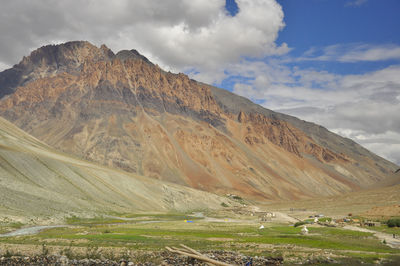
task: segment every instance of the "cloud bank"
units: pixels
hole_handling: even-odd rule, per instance
[[[278,64],[274,66],[266,63],[248,63],[246,67],[252,77],[244,83],[235,83],[234,92],[258,102],[268,108],[296,116],[305,120],[316,122],[343,136],[348,137],[367,147],[376,153],[400,165],[400,65],[394,65],[380,70],[358,75],[340,75],[327,72],[309,69],[305,70]],[[273,72],[278,70],[278,74]]]
[[[154,0],[150,1],[132,0],[70,0],[66,1],[54,0],[3,0],[0,6],[0,71],[18,62],[31,51],[43,45],[59,43],[72,40],[87,40],[97,45],[105,44],[115,51],[126,49],[136,49],[166,70],[188,73],[191,77],[204,82],[218,84],[224,80],[233,83],[234,92],[247,97],[271,109],[278,110],[324,125],[329,129],[353,139],[382,156],[400,164],[400,115],[400,66],[395,64],[377,71],[356,75],[340,75],[307,67],[295,67],[296,63],[313,62],[323,62],[356,63],[400,60],[400,46],[393,44],[333,44],[326,47],[313,47],[298,58],[290,57],[288,44],[277,45],[276,40],[280,31],[285,27],[283,10],[276,0],[236,0],[239,10],[234,17],[225,10],[225,0]],[[367,0],[349,1],[349,6],[362,6]]]
[[[87,40],[99,45],[105,43],[115,51],[135,48],[155,62],[168,69],[182,71],[191,71],[195,73],[202,73],[202,77],[209,82],[221,81],[224,77],[224,67],[245,57],[261,57],[285,53],[289,50],[285,44],[278,47],[275,43],[278,33],[284,27],[282,7],[274,0],[237,0],[239,11],[233,18],[225,9],[225,0],[204,1],[200,0],[155,0],[151,1],[131,0],[90,0],[82,1],[74,0],[64,1],[44,0],[40,1],[20,0],[7,0],[2,2],[0,28],[1,37],[0,51],[7,51],[0,54],[0,62],[4,65],[11,65],[17,62],[32,49],[50,43],[57,43],[73,40]]]
[[[366,62],[372,62],[388,60],[400,60],[400,46],[392,44],[386,45],[353,44],[349,44],[345,45],[342,44],[338,45],[332,45],[322,48],[317,48],[313,47],[306,51],[303,56],[291,60],[296,61],[333,61],[345,63]]]

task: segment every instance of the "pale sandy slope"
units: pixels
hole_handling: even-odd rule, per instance
[[[266,204],[262,204],[264,208],[271,210],[284,212],[294,217],[302,219],[306,218],[310,215],[319,214],[324,214],[331,217],[340,218],[352,213],[352,215],[372,216],[396,216],[396,213],[384,211],[388,208],[392,209],[396,206],[400,205],[400,185],[393,185],[391,186],[378,188],[349,193],[338,196],[324,197],[316,198],[307,200],[291,201],[271,202]],[[400,176],[396,177],[400,179]]]
[[[128,212],[139,211],[158,211],[220,208],[222,201],[230,204],[227,199],[208,193],[112,169],[84,161],[56,151],[38,140],[19,129],[9,122],[0,117],[0,218],[9,217],[38,217],[53,216],[68,213]]]

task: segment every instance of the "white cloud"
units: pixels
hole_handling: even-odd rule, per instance
[[[400,46],[392,44],[380,45],[358,44],[349,44],[343,45],[335,44],[323,48],[319,48],[313,47],[304,53],[301,57],[294,59],[294,61],[335,61],[347,63],[364,62],[368,62],[391,60],[400,60]]]
[[[338,129],[333,129],[334,132],[346,137],[353,139],[364,146],[368,149],[373,151],[377,154],[394,162],[400,165],[400,133],[398,132],[390,131],[390,130],[383,133],[375,134],[371,134],[365,131],[360,130]]]
[[[274,0],[236,0],[240,11],[233,17],[228,15],[225,9],[225,0],[204,1],[200,0],[155,0],[151,1],[131,0],[116,0],[60,1],[44,0],[40,1],[20,0],[7,0],[2,2],[0,13],[0,51],[0,61],[10,64],[16,63],[32,48],[47,44],[55,40],[62,42],[70,40],[88,40],[98,45],[105,43],[115,51],[134,48],[167,69],[175,71],[186,71],[194,69],[202,74],[202,80],[210,82],[220,81],[225,77],[223,72],[226,65],[238,62],[242,57],[260,57],[285,53],[289,50],[286,44],[277,47],[275,43],[278,33],[284,27],[282,7]]]
[[[11,66],[2,62],[0,62],[0,72],[11,67]]]
[[[234,92],[262,103],[265,107],[293,115],[306,120],[316,122],[344,136],[351,138],[380,155],[400,164],[400,65],[391,66],[377,71],[356,75],[341,75],[310,69],[291,68],[283,65],[273,67],[266,63],[247,62],[247,69],[242,71],[253,75],[253,79],[249,76],[240,83],[235,84]],[[272,69],[280,69],[281,73],[276,76]]]
[[[350,0],[344,5],[347,6],[355,6],[357,7],[362,5],[366,3],[367,3],[368,0]]]
[[[379,154],[400,163],[400,150],[390,134],[400,132],[400,106],[400,66],[394,66],[362,75],[338,75],[324,71],[287,67],[284,62],[309,61],[365,62],[389,60],[400,60],[400,45],[377,45],[361,44],[333,45],[323,48],[313,47],[297,59],[285,58],[264,60],[271,55],[284,55],[290,50],[285,43],[278,47],[275,42],[279,32],[284,27],[282,7],[274,0],[237,0],[239,11],[233,18],[224,10],[225,0],[154,0],[150,1],[130,0],[88,0],[84,1],[74,0],[65,1],[43,0],[39,1],[23,0],[3,0],[0,6],[0,70],[16,63],[33,49],[49,43],[58,43],[71,40],[87,40],[97,45],[104,43],[115,51],[134,48],[162,67],[175,72],[187,72],[193,78],[210,83],[218,83],[226,78],[235,79],[234,92],[262,103],[268,108],[287,112],[308,120],[316,122],[334,130],[346,130],[356,140],[363,143]],[[354,0],[348,5],[357,6],[365,4],[367,0]]]
[[[377,142],[379,143],[367,143],[363,144],[366,148],[374,152],[382,157],[387,159],[397,164],[398,165],[400,165],[400,144],[385,143],[381,143]]]

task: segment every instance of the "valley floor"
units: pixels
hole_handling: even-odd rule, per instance
[[[73,263],[83,259],[82,265],[88,265],[92,262],[114,263],[127,262],[138,264],[146,262],[150,265],[168,264],[172,265],[189,263],[190,259],[184,256],[178,256],[167,251],[166,247],[178,247],[182,243],[212,258],[232,264],[244,264],[253,259],[253,265],[278,264],[313,264],[317,265],[336,264],[356,265],[362,263],[373,264],[377,263],[384,264],[393,261],[394,265],[400,262],[400,250],[385,245],[372,231],[358,231],[337,227],[325,227],[317,224],[308,226],[309,234],[301,235],[301,227],[293,227],[295,219],[283,213],[275,213],[275,217],[268,221],[261,221],[258,216],[241,210],[228,209],[223,211],[215,212],[152,214],[113,214],[91,218],[70,217],[66,221],[66,226],[49,228],[32,235],[25,235],[0,237],[0,264],[10,263],[14,260],[36,260],[40,264],[44,256],[49,261],[64,260]],[[21,224],[4,224],[0,225],[0,233],[14,231],[19,227],[26,227]],[[260,229],[261,224],[265,227]]]

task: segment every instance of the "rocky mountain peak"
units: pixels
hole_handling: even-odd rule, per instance
[[[2,86],[0,89],[0,98],[13,92],[19,86],[23,86],[37,79],[57,75],[55,74],[64,72],[73,73],[77,73],[82,65],[86,60],[97,61],[111,60],[114,55],[111,50],[105,47],[99,48],[86,41],[72,41],[66,43],[55,45],[49,45],[43,46],[31,52],[29,56],[24,56],[20,63],[11,68],[0,73],[0,83]]]
[[[137,50],[133,49],[131,50],[123,50],[118,52],[116,56],[119,59],[123,61],[130,59],[137,60],[142,60],[147,63],[151,65],[153,65],[146,57],[140,54]]]
[[[74,41],[56,45],[47,45],[33,51],[28,57],[24,57],[22,61],[16,66],[24,72],[33,71],[38,68],[47,68],[53,70],[60,70],[71,71],[71,69],[75,69],[87,59],[98,60],[103,60],[108,59],[108,50],[100,49],[86,41]]]
[[[70,42],[65,44],[44,46],[33,52],[13,68],[0,73],[0,95],[10,95],[0,100],[0,114],[34,136],[59,149],[96,162],[146,176],[214,192],[233,193],[261,198],[299,198],[314,195],[334,195],[368,186],[394,172],[398,167],[370,153],[361,147],[318,126],[266,109],[232,93],[193,80],[183,73],[175,74],[163,71],[135,50],[124,50],[114,54],[105,44],[99,48],[87,42]]]

